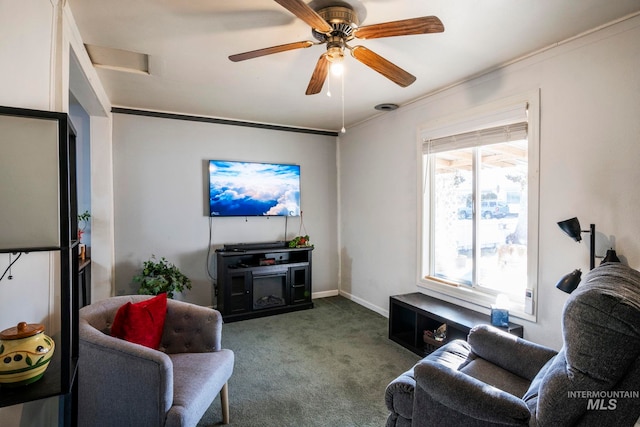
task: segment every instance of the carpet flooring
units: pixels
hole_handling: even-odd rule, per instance
[[[388,339],[388,319],[343,297],[330,297],[314,300],[314,309],[231,323],[223,325],[222,346],[235,352],[234,372],[229,382],[230,426],[241,427],[351,427],[384,426],[388,412],[384,402],[384,391],[389,382],[415,364],[419,357]],[[198,427],[219,425],[222,419],[219,395],[199,422]]]

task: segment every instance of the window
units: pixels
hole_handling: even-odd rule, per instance
[[[422,190],[420,283],[426,287],[486,306],[494,302],[499,294],[507,295],[511,303],[510,309],[515,314],[533,321],[533,313],[524,313],[525,289],[536,289],[537,277],[537,229],[538,147],[537,138],[538,104],[536,96],[530,96],[526,99],[520,98],[503,101],[477,109],[446,124],[421,130]]]

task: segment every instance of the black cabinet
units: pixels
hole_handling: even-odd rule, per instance
[[[75,132],[67,115],[62,113],[6,107],[0,107],[0,197],[5,205],[12,207],[0,210],[0,233],[3,237],[0,247],[0,253],[25,253],[39,251],[59,251],[59,269],[60,291],[59,312],[61,329],[52,360],[42,378],[30,385],[14,388],[0,385],[0,407],[8,406],[61,395],[60,425],[76,425],[76,409],[73,397],[76,392],[76,370],[78,354],[78,289],[79,271],[77,229],[77,209],[75,141]]]
[[[389,319],[389,338],[417,354],[421,356],[425,356],[447,342],[456,339],[466,339],[470,329],[479,324],[491,324],[490,316],[444,301],[419,293],[390,296]],[[438,341],[429,336],[425,336],[425,331],[433,332],[443,324],[447,324],[447,334],[444,340]],[[519,337],[523,337],[523,326],[510,322],[508,327],[500,328]]]
[[[217,307],[226,322],[265,316],[313,307],[311,277],[312,247],[289,248],[286,242],[273,242],[275,243],[230,245],[216,251],[217,263],[216,285]]]
[[[78,290],[79,306],[80,308],[91,304],[91,260],[88,258],[80,258],[79,264],[78,281]]]
[[[300,266],[298,267],[291,267],[288,269],[290,289],[290,300],[292,304],[298,304],[310,301],[311,288],[310,266]]]

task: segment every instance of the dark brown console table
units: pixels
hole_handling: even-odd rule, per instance
[[[416,292],[409,294],[390,296],[389,321],[389,338],[420,356],[425,356],[433,351],[437,347],[455,339],[461,339],[465,340],[471,328],[479,324],[491,324],[490,316]],[[431,331],[435,330],[442,324],[447,324],[447,335],[445,340],[437,343],[424,341],[423,336],[425,330]],[[523,326],[510,322],[508,327],[500,328],[519,337],[523,337]]]
[[[78,270],[79,276],[78,282],[79,286],[78,292],[79,302],[79,307],[81,308],[90,304],[91,304],[91,259],[86,257],[79,260],[79,266]]]
[[[224,321],[228,322],[266,316],[304,309],[313,308],[312,295],[311,272],[312,251],[314,247],[288,247],[287,241],[262,244],[248,244],[228,245],[216,251],[217,259],[217,309],[222,313]]]

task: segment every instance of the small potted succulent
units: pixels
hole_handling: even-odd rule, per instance
[[[169,262],[162,256],[159,261],[153,254],[151,258],[143,263],[143,268],[140,274],[134,276],[133,281],[139,284],[138,294],[147,295],[157,295],[161,293],[166,292],[168,298],[173,298],[175,292],[182,292],[186,289],[191,289],[192,285],[191,280],[184,275],[175,265]]]

